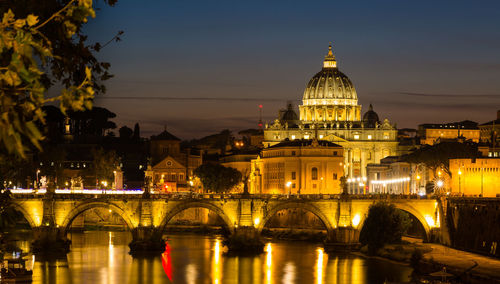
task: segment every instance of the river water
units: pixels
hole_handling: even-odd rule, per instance
[[[81,233],[71,233],[72,245],[71,250],[66,259],[48,260],[35,259],[33,267],[33,283],[52,283],[56,284],[79,283],[117,283],[121,284],[132,283],[239,283],[243,284],[268,283],[383,283],[385,279],[392,281],[407,281],[411,272],[411,268],[389,262],[352,255],[323,253],[322,244],[286,241],[274,241],[267,243],[265,252],[259,256],[247,257],[225,256],[221,237],[193,235],[169,235],[171,281],[163,269],[161,257],[133,258],[128,253],[128,245],[132,235],[128,232],[116,232],[90,231]],[[25,241],[21,247],[26,247],[29,241]]]

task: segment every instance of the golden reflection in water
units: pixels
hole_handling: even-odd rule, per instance
[[[319,248],[315,251],[317,251],[316,270],[316,282],[317,284],[321,284],[323,283],[324,275],[323,275],[325,259],[324,261],[325,256],[326,258],[326,262],[328,262],[328,255],[326,255],[324,254],[324,250],[323,248]]]
[[[295,264],[292,262],[287,262],[285,265],[284,269],[284,273],[282,281],[284,283],[295,283],[295,279],[296,269]]]
[[[266,283],[268,284],[272,284],[272,275],[271,271],[272,265],[272,248],[271,243],[268,243],[266,247]]]
[[[212,271],[214,282],[214,284],[219,284],[220,282],[221,276],[222,264],[220,261],[220,252],[221,254],[220,247],[221,243],[220,239],[216,239],[214,250],[213,267],[213,271]]]
[[[365,275],[364,271],[363,262],[361,259],[357,258],[356,258],[352,260],[352,266],[351,264],[352,269],[351,273],[352,277],[351,276],[352,283],[365,283]]]
[[[108,271],[109,271],[108,275],[108,279],[109,283],[114,283],[115,281],[114,274],[112,269],[114,266],[114,246],[112,241],[113,233],[114,232],[109,231],[108,234]]]
[[[198,275],[198,271],[196,265],[191,263],[186,266],[186,283],[189,284],[195,284]]]

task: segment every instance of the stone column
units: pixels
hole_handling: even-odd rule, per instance
[[[55,224],[54,211],[54,191],[52,183],[43,198],[43,215],[41,225],[38,227],[32,228],[33,232],[33,237],[32,247],[33,253],[43,255],[64,255],[69,252],[71,241],[66,238],[64,228],[59,228],[59,226]]]
[[[362,246],[359,242],[359,230],[353,226],[352,221],[352,208],[351,199],[347,196],[343,196],[339,201],[337,207],[337,228],[328,233],[327,239],[325,242],[325,250],[334,252],[345,251],[350,251],[357,250]]]
[[[139,207],[140,209],[139,223],[138,227],[132,229],[132,233],[133,239],[129,245],[131,255],[155,254],[159,254],[165,250],[165,241],[162,236],[162,228],[160,228],[153,226],[152,217],[152,202],[149,196],[144,196]]]

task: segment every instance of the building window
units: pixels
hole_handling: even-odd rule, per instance
[[[372,135],[368,135],[367,137],[369,141],[370,140],[372,139]]]
[[[292,188],[296,188],[296,184],[294,183],[292,183]]]
[[[296,154],[296,151],[292,151],[291,154],[293,156],[297,155]]]
[[[313,186],[313,189],[315,189],[317,188],[317,184],[313,184],[312,188]]]
[[[354,135],[354,139],[357,140],[359,140],[359,135]]]
[[[183,174],[179,174],[179,181],[185,180],[184,179],[184,175]]]
[[[337,173],[333,173],[333,179],[336,180],[337,180]]]
[[[294,180],[296,179],[296,172],[291,172],[291,179]]]
[[[333,155],[336,156],[337,156],[338,152],[337,151],[333,151]]]
[[[309,139],[309,135],[304,135],[304,139]]]
[[[318,180],[318,169],[315,167],[313,167],[311,172],[312,180]]]

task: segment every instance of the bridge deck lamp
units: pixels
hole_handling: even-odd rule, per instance
[[[254,225],[257,226],[258,226],[260,222],[260,217],[259,219],[258,217],[254,219]]]

